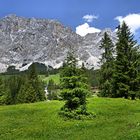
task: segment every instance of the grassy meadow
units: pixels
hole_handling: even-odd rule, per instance
[[[60,74],[53,74],[55,75],[50,75],[47,77],[44,75],[39,75],[39,77],[43,82],[47,84],[49,81],[50,80],[52,79],[52,81],[53,79],[55,84],[59,84],[60,82]]]
[[[88,102],[88,111],[96,113],[96,117],[92,120],[65,120],[58,115],[59,109],[63,106],[64,102],[60,101],[49,101],[41,102],[30,104],[26,104],[6,106],[0,106],[0,140],[140,140],[140,100],[136,101],[121,99],[99,98],[94,98],[89,98],[87,102]]]

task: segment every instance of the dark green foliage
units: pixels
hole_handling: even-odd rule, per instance
[[[139,62],[138,55],[139,57],[136,45],[136,41],[134,41],[133,36],[130,31],[130,30],[127,25],[123,22],[123,23],[118,29],[117,33],[118,37],[118,41],[116,45],[116,53],[117,55],[115,64],[114,83],[113,82],[114,90],[114,97],[123,97],[128,98],[129,96],[133,99],[135,99],[136,93],[138,92],[140,85],[140,83],[138,69]]]
[[[7,99],[7,96],[8,92],[4,82],[2,78],[0,76],[0,105],[5,104]]]
[[[101,42],[100,49],[104,49],[104,52],[102,53],[101,64],[103,64],[107,62],[108,63],[114,59],[113,54],[114,50],[114,46],[111,39],[110,39],[108,34],[107,34],[105,31],[104,36]]]
[[[50,94],[54,89],[55,91],[55,84],[53,79],[50,79],[48,82],[47,89]]]
[[[46,65],[45,67],[45,64],[40,63],[36,62],[32,64],[31,64],[28,69],[29,71],[31,69],[32,65],[34,65],[38,74],[46,74],[48,69]]]
[[[138,54],[138,77],[137,77],[140,85],[140,46],[139,47],[139,51],[137,52]],[[139,87],[138,85],[139,89],[136,93],[136,95],[140,100],[140,86]]]
[[[100,72],[99,70],[90,69],[88,70],[87,68],[86,72],[88,83],[89,83],[91,87],[99,88],[99,84]]]
[[[39,101],[38,100],[35,89],[34,89],[31,84],[27,79],[26,81],[21,87],[17,96],[17,103],[31,103]]]
[[[28,75],[26,74],[11,76],[3,81],[1,83],[1,79],[0,82],[1,91],[0,94],[0,104],[6,104],[11,105],[9,104],[23,103],[27,103],[41,101],[45,100],[45,95],[44,86],[40,80],[38,78],[38,74],[37,76],[36,70],[34,65],[33,64],[30,70]]]
[[[10,74],[15,74],[19,73],[19,70],[15,69],[15,66],[10,66],[7,68],[7,72],[5,73]]]
[[[33,63],[29,71],[28,78],[29,82],[32,86],[36,93],[36,95],[37,101],[41,101],[45,100],[45,93],[44,88],[42,83],[39,79],[37,74],[35,64]]]
[[[36,65],[32,65],[32,67],[31,67],[28,75],[27,76],[25,75],[22,79],[24,82],[21,86],[17,96],[17,103],[31,103],[39,101],[41,101],[45,100],[45,95],[44,88],[41,82],[39,81],[35,66]]]
[[[101,96],[108,97],[110,96],[111,98],[112,94],[112,79],[114,68],[114,59],[113,54],[114,50],[114,46],[112,42],[107,33],[105,33],[103,38],[102,41],[100,48],[101,49],[105,50],[104,51],[102,54],[101,62],[99,63],[101,63],[100,76],[100,84]]]
[[[22,71],[19,71],[19,70],[14,67],[16,66],[10,66],[8,67],[6,72],[2,73],[4,75],[19,75],[26,74],[29,72],[27,71],[31,69],[32,65],[35,65],[37,73],[41,75],[45,75],[48,76],[50,74],[55,74],[59,72],[59,69],[54,69],[53,67],[49,66],[44,66],[46,65],[38,62],[35,62],[29,66],[28,70]],[[27,65],[28,64],[24,64],[22,65],[23,67]]]
[[[66,114],[72,113],[76,111],[79,114],[86,114],[86,98],[89,93],[88,86],[86,82],[86,77],[84,77],[83,70],[76,67],[77,65],[77,61],[75,57],[74,57],[72,53],[68,53],[67,59],[66,60],[65,65],[61,73],[60,78],[61,76],[60,83],[61,81],[61,86],[62,90],[61,91],[61,95],[62,99],[66,101],[64,107],[63,106],[61,114],[65,114],[63,115],[67,116]]]
[[[6,97],[7,95],[6,104],[16,104],[17,96],[23,81],[22,82],[22,78],[19,76],[10,76],[7,81],[7,88],[9,89],[7,94]]]
[[[50,100],[59,100],[60,99],[59,96],[59,92],[58,91],[54,91],[52,92],[47,95],[47,99]]]

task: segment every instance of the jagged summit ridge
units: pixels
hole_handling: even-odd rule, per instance
[[[0,66],[1,66],[0,70],[1,72],[5,71],[7,67],[11,65],[15,65],[19,69],[23,69],[22,64],[29,64],[32,62],[39,62],[44,63],[53,67],[56,68],[61,66],[63,62],[70,47],[74,49],[80,62],[84,62],[88,68],[94,67],[92,66],[97,67],[98,63],[97,62],[100,56],[101,52],[99,49],[100,42],[103,36],[104,29],[102,32],[98,33],[89,34],[84,37],[78,35],[69,28],[65,26],[59,22],[55,20],[42,19],[30,18],[19,17],[12,14],[0,19]],[[111,38],[115,41],[116,35],[109,28],[105,31],[108,32]]]

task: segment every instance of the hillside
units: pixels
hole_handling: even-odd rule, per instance
[[[7,106],[0,106],[0,121],[1,119],[0,128],[0,140],[140,140],[140,101],[133,101],[122,99],[97,98],[89,98],[88,101],[88,110],[96,113],[96,118],[92,120],[79,121],[77,120],[73,121],[69,120],[66,121],[61,118],[57,114],[60,108],[63,104],[63,102],[57,101],[43,102],[31,104],[27,104]]]
[[[9,15],[0,19],[0,72],[6,71],[7,67],[11,65],[17,66],[15,67],[21,71],[26,69],[30,66],[32,62],[38,62],[43,63],[48,66],[52,66],[53,68],[57,68],[61,66],[65,58],[69,48],[73,48],[76,53],[77,57],[80,61],[85,63],[86,67],[90,68],[94,67],[98,68],[98,63],[101,52],[99,48],[100,42],[103,36],[104,32],[107,32],[110,36],[114,43],[117,37],[114,32],[110,29],[106,29],[98,33],[88,34],[84,37],[82,37],[74,32],[70,28],[65,26],[61,23],[55,20],[30,18],[20,17],[14,15]]]

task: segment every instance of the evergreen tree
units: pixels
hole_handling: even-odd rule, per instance
[[[39,100],[37,98],[35,89],[33,88],[31,83],[30,83],[27,79],[23,85],[22,83],[21,89],[20,87],[19,94],[17,96],[17,103],[31,103],[36,102]]]
[[[114,96],[117,97],[123,97],[128,98],[128,96],[131,96],[132,99],[134,99],[136,95],[136,93],[139,89],[140,85],[140,82],[138,76],[138,53],[136,47],[136,41],[134,41],[134,38],[130,31],[129,27],[127,26],[125,22],[123,22],[121,26],[120,25],[117,32],[118,40],[118,41],[116,45],[116,57],[115,68],[114,81],[113,86],[114,84]]]
[[[103,40],[102,38],[100,49],[102,49],[105,51],[102,54],[101,62],[99,62],[103,65],[101,65],[100,74],[100,84],[101,96],[106,96],[104,97],[111,96],[112,96],[112,78],[113,74],[114,62],[113,51],[114,53],[114,46],[111,40],[106,32],[104,34]]]
[[[9,80],[5,80],[7,81],[7,85],[8,91],[7,93],[6,104],[16,104],[17,96],[19,92],[20,88],[22,84],[22,81],[20,76],[11,76],[7,79]]]
[[[139,48],[137,54],[138,52],[138,78],[140,84],[140,46],[138,46]],[[138,85],[139,89],[137,93],[137,96],[140,100],[140,85],[139,87]]]
[[[4,91],[3,88],[4,90],[4,86],[2,78],[0,76],[0,96],[4,95]]]
[[[87,89],[88,86],[87,85],[85,81],[86,79],[87,78],[83,77],[82,70],[76,67],[77,65],[77,61],[73,54],[74,53],[69,52],[67,56],[67,57],[64,68],[63,69],[60,76],[62,78],[60,79],[61,85],[61,89],[62,87],[61,93],[62,99],[66,101],[64,107],[61,109],[65,112],[72,112],[77,111],[79,115],[80,114],[86,114],[86,97],[89,92]],[[76,114],[75,115],[76,117]]]
[[[36,71],[36,68],[34,62],[30,67],[29,71],[28,78],[29,81],[36,93],[36,95],[37,101],[41,101],[45,100],[45,93],[43,85],[43,83],[39,80],[38,75]]]
[[[45,100],[45,94],[44,87],[43,83],[39,80],[36,70],[35,66],[33,63],[29,70],[28,77],[27,75],[11,76],[3,82],[2,81],[0,78],[0,90],[1,88],[0,95],[0,104],[8,104],[25,103],[41,101]]]
[[[3,79],[0,77],[0,105],[5,104],[6,104],[7,95],[8,91],[6,87],[5,86]]]
[[[100,76],[100,70],[96,69],[98,70],[94,70],[93,68],[88,70],[87,68],[86,72],[88,81],[91,87],[94,87],[95,89],[99,89],[100,82],[99,84]]]

